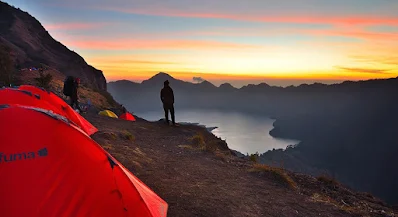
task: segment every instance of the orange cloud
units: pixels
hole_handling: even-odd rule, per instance
[[[97,60],[94,62],[102,62],[104,63],[113,65],[114,64],[152,64],[150,65],[154,64],[154,65],[158,64],[162,65],[167,64],[179,64],[175,62],[162,61],[158,61],[142,60],[132,60],[128,59],[112,60],[103,59],[101,60]]]
[[[243,44],[233,43],[229,43],[214,41],[192,40],[148,40],[136,39],[138,40],[130,39],[111,39],[107,40],[77,40],[66,42],[64,42],[70,46],[77,47],[81,49],[87,49],[110,50],[118,50],[141,49],[202,49],[206,48],[231,49],[252,48],[256,48],[257,46]]]
[[[358,68],[344,67],[336,66],[337,69],[341,69],[346,71],[358,73],[362,73],[379,74],[391,74],[388,72],[392,70],[388,69],[378,69],[362,68]]]
[[[74,30],[91,29],[99,28],[109,25],[109,23],[56,23],[54,24],[49,24],[45,25],[45,28],[48,30]]]
[[[367,56],[355,55],[349,56],[357,61],[357,62],[378,63],[389,65],[396,65],[394,66],[398,68],[398,56]]]

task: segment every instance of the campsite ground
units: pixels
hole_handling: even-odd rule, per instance
[[[151,188],[169,204],[168,217],[215,216],[247,217],[284,216],[398,216],[398,210],[390,207],[369,194],[354,192],[327,178],[316,178],[262,165],[258,165],[253,162],[239,158],[233,155],[225,142],[216,137],[205,129],[197,126],[186,126],[172,127],[159,122],[154,123],[138,118],[136,122],[131,122],[97,115],[98,110],[106,108],[116,110],[120,109],[118,105],[109,94],[102,94],[85,87],[80,87],[79,92],[81,102],[85,102],[90,99],[95,109],[83,115],[100,130],[92,136],[98,143]],[[54,78],[51,84],[51,90],[61,96],[62,80],[63,76],[56,70],[51,69],[45,72],[52,74]],[[34,78],[39,75],[35,72],[20,77],[27,84],[35,84]]]
[[[379,200],[366,193],[356,193],[326,178],[315,178],[278,169],[260,166],[231,154],[225,143],[204,129],[196,126],[186,126],[172,127],[159,122],[154,123],[139,119],[135,122],[126,121],[99,116],[95,114],[85,114],[86,118],[100,130],[93,137],[97,142],[151,188],[169,204],[168,216],[234,216],[238,217],[249,216],[397,216],[396,211]]]
[[[320,177],[316,178],[258,164],[235,156],[228,148],[226,143],[199,126],[186,126],[172,127],[160,122],[149,122],[139,118],[134,122],[100,116],[96,112],[105,108],[118,110],[120,106],[114,101],[111,96],[82,86],[80,90],[81,101],[86,102],[89,98],[95,108],[83,115],[100,130],[92,136],[97,142],[165,200],[169,206],[168,216],[181,216],[185,217],[196,216],[230,216],[234,217],[267,216],[398,216],[398,208],[389,206],[378,199],[367,193],[359,193],[346,188],[335,181],[326,177]],[[52,84],[52,91],[61,96],[62,79],[57,70],[47,70],[55,78]],[[27,84],[34,84],[34,79],[38,74],[31,73],[24,76],[22,80]]]

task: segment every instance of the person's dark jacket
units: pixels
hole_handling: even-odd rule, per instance
[[[165,86],[161,91],[161,99],[163,103],[163,104],[168,105],[173,105],[174,103],[174,94],[172,88],[169,86]]]
[[[74,81],[71,89],[72,89],[71,93],[71,97],[77,99],[78,97],[78,88],[79,84],[75,81]]]

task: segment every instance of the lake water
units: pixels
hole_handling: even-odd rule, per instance
[[[200,110],[178,110],[176,113],[176,122],[182,122],[199,123],[207,126],[208,127],[219,127],[212,131],[213,134],[226,140],[230,149],[236,150],[244,154],[259,153],[263,153],[269,150],[276,149],[284,149],[289,145],[293,145],[298,143],[298,141],[281,139],[277,139],[269,135],[269,131],[273,129],[273,122],[276,121],[264,116],[240,113],[238,112],[232,112]],[[149,112],[135,112],[134,114],[149,121],[157,121],[162,118],[164,115],[163,111],[153,111]]]

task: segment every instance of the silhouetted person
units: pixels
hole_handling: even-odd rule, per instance
[[[81,109],[78,102],[78,90],[80,82],[80,79],[78,78],[76,78],[73,83],[72,87],[72,91],[70,96],[71,102],[71,104],[70,104],[72,108],[74,108],[74,104],[75,105],[77,109],[81,112]]]
[[[169,120],[168,113],[170,110],[173,125],[175,125],[174,103],[174,94],[172,89],[169,85],[169,81],[167,79],[164,83],[164,86],[162,90],[161,89],[161,94],[160,94],[163,105],[166,120],[167,124],[169,124]]]

